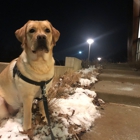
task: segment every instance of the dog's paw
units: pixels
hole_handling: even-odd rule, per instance
[[[25,131],[18,131],[22,134],[27,134],[30,139],[34,138],[33,137],[33,130],[31,129],[29,129]]]
[[[48,124],[48,120],[47,120],[46,116],[42,116],[42,120],[43,124]]]

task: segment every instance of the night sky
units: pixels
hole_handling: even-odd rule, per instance
[[[49,20],[55,28],[59,30],[61,34],[59,40],[54,48],[54,57],[56,61],[60,60],[64,60],[66,56],[72,57],[76,57],[82,59],[87,59],[88,55],[88,45],[86,41],[89,38],[93,38],[94,42],[91,47],[91,51],[90,58],[91,60],[95,59],[99,56],[112,61],[125,61],[127,57],[127,46],[128,24],[128,14],[131,0],[74,0],[45,0],[41,1],[23,0],[4,0],[0,2],[0,49],[0,61],[9,62],[13,59],[19,56],[22,51],[20,44],[16,38],[14,34],[15,30],[21,27],[29,20]],[[82,54],[78,54],[78,51],[82,51]]]

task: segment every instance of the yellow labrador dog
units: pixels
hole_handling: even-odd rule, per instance
[[[58,40],[60,35],[59,31],[54,28],[50,22],[46,20],[42,21],[34,21],[30,20],[21,28],[17,30],[16,30],[15,34],[17,38],[22,44],[23,51],[19,58],[18,58],[14,60],[4,69],[0,75],[0,119],[5,118],[12,114],[14,114],[23,104],[23,128],[25,131],[31,128],[31,123],[32,113],[31,111],[33,99],[37,97],[41,97],[41,91],[40,86],[35,85],[27,82],[20,78],[20,74],[21,74],[31,80],[38,82],[51,80],[54,75],[54,69],[53,48]],[[39,106],[40,112],[44,115],[45,115],[43,103],[41,102],[40,101]],[[46,93],[46,95],[51,85],[51,81],[47,84]]]

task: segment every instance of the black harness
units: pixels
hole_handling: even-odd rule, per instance
[[[26,82],[37,86],[40,86],[42,93],[42,98],[41,99],[43,99],[43,102],[46,115],[48,121],[48,125],[50,130],[52,140],[55,140],[55,138],[52,132],[51,127],[50,119],[49,115],[48,104],[46,93],[46,86],[53,78],[53,77],[50,79],[46,81],[37,82],[37,81],[32,80],[28,78],[23,75],[22,74],[19,70],[16,64],[15,65],[13,69],[13,78],[15,78],[16,73],[18,77],[19,77]],[[40,100],[40,98],[38,99]]]

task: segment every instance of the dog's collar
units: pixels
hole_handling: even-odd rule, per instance
[[[15,78],[16,73],[18,76],[19,77],[23,80],[27,82],[28,83],[38,86],[43,87],[43,86],[48,84],[53,78],[53,77],[50,79],[46,81],[42,81],[38,82],[30,79],[26,77],[23,75],[22,74],[19,70],[16,64],[15,65],[13,69],[13,78]]]

